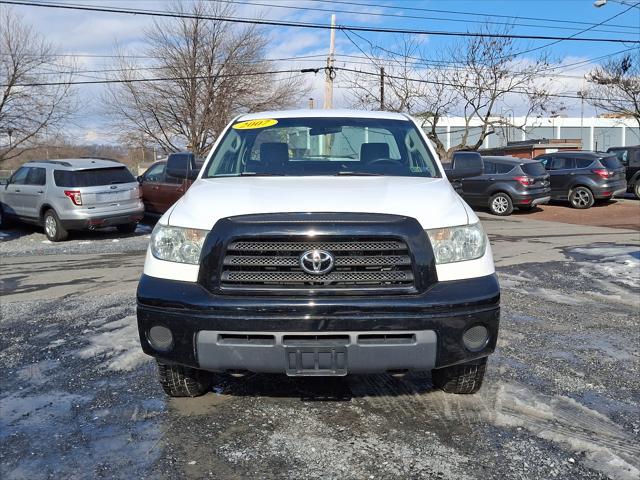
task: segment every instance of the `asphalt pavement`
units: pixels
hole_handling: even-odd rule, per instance
[[[412,374],[402,378],[380,375],[295,379],[280,375],[218,376],[211,392],[196,399],[167,399],[157,383],[154,363],[140,351],[135,320],[135,290],[151,228],[144,226],[128,237],[112,232],[89,232],[75,235],[71,241],[54,245],[35,229],[0,230],[2,295],[0,329],[0,478],[310,478],[575,479],[635,479],[640,477],[640,328],[640,235],[639,231],[541,221],[521,215],[503,218],[480,214],[491,239],[503,293],[500,337],[496,353],[490,358],[485,383],[477,395],[453,396],[433,389],[429,374]]]

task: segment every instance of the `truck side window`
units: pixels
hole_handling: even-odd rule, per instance
[[[144,182],[151,182],[160,183],[164,180],[166,164],[165,163],[161,163],[151,167],[144,176]]]

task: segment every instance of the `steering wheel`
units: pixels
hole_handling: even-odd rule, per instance
[[[386,165],[393,166],[402,166],[402,162],[393,159],[387,158],[379,158],[370,161],[366,164],[371,165],[378,165],[382,166]]]

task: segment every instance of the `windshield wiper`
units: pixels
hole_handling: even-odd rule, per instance
[[[259,172],[242,172],[237,175],[239,176],[284,176],[284,174],[275,173]]]
[[[382,176],[381,174],[365,172],[344,171],[341,171],[336,173],[335,172],[334,176]]]

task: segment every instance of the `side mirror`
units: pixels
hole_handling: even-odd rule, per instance
[[[484,167],[481,155],[477,152],[464,151],[454,153],[451,164],[452,168],[445,171],[449,180],[454,180],[482,175],[484,172]]]
[[[193,174],[194,170],[197,177],[196,161],[195,154],[188,152],[183,153],[178,153],[170,154],[168,158],[165,173],[169,176],[184,180],[194,178]]]
[[[136,178],[139,184],[142,184],[143,182],[143,176],[139,175],[141,176],[137,176]]]

